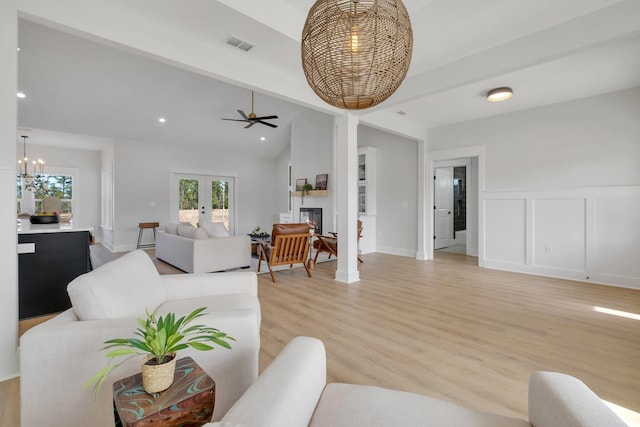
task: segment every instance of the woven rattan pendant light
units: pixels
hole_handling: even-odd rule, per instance
[[[401,0],[317,0],[310,10],[303,29],[301,49],[303,70],[309,84],[318,96],[328,103],[340,108],[354,110],[367,108],[380,103],[390,96],[400,85],[406,75],[412,55],[413,36],[408,12]]]

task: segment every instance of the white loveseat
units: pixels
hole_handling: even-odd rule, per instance
[[[603,427],[625,427],[624,423],[582,382],[567,375],[550,372],[535,372],[530,379],[529,390],[529,421],[474,410],[458,405],[421,395],[369,386],[346,384],[326,384],[326,355],[322,341],[306,337],[297,337],[289,343],[257,380],[218,423],[208,423],[209,427],[376,427]]]
[[[210,351],[182,350],[177,357],[191,356],[216,382],[216,400],[213,419],[218,420],[243,393],[257,377],[261,315],[257,292],[257,276],[251,272],[239,272],[212,274],[169,275],[160,276],[148,255],[138,249],[75,279],[67,288],[74,307],[27,331],[20,339],[21,388],[21,427],[50,426],[79,427],[84,426],[105,427],[114,425],[111,384],[119,379],[141,371],[142,357],[134,357],[119,368],[104,382],[96,401],[93,397],[92,388],[83,388],[92,375],[107,366],[108,360],[100,350],[107,339],[132,337],[138,325],[136,319],[145,317],[145,309],[152,311],[157,308],[161,316],[169,312],[184,315],[199,307],[207,307],[205,316],[198,321],[221,330],[236,338],[231,350],[216,348]]]
[[[245,235],[233,236],[224,233],[208,232],[205,227],[195,227],[184,224],[168,224],[164,230],[159,230],[156,236],[156,257],[188,273],[197,273],[214,272],[238,268],[249,267],[251,262],[251,244],[249,236]]]

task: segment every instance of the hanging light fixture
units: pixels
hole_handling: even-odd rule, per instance
[[[409,15],[401,0],[317,0],[310,10],[303,29],[301,50],[303,70],[310,86],[319,97],[329,104],[340,108],[352,110],[369,108],[383,101],[395,92],[405,78],[412,57],[413,36]]]
[[[28,136],[22,134],[23,142],[23,159],[18,160],[19,174],[22,180],[25,189],[33,191],[48,191],[48,182],[47,178],[44,174],[44,161],[41,159],[31,161],[32,170],[32,174],[29,173],[29,161],[26,150],[26,141]]]
[[[23,178],[32,179],[36,176],[44,174],[44,162],[42,159],[34,160],[31,163],[33,167],[33,175],[28,174],[28,168],[29,162],[26,151],[26,141],[28,137],[27,135],[22,135],[21,138],[23,138],[23,159],[18,160],[20,174],[21,174]]]

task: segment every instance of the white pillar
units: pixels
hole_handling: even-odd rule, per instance
[[[16,222],[16,141],[17,119],[17,19],[17,0],[1,0],[0,5],[0,152],[0,199],[6,202],[0,204],[0,272],[0,292],[2,296],[0,304],[0,381],[13,377],[18,376],[18,303],[17,280],[17,245]]]
[[[426,145],[425,140],[418,140],[418,172],[417,176],[418,204],[418,209],[417,216],[418,222],[417,226],[418,236],[418,249],[415,257],[420,260],[424,260],[428,259],[428,224],[429,214],[428,207],[427,182],[433,182],[426,179],[427,170],[426,153]]]
[[[335,119],[336,137],[336,151],[335,156],[337,177],[336,194],[338,221],[337,227],[339,239],[339,248],[335,280],[346,283],[351,283],[359,281],[359,276],[357,254],[357,171],[358,167],[357,160],[357,128],[359,119],[349,112]]]

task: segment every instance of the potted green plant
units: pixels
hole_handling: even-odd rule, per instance
[[[228,340],[236,341],[234,338],[215,328],[197,324],[191,325],[194,320],[205,315],[204,311],[207,307],[201,307],[176,320],[175,313],[169,313],[164,316],[157,316],[156,312],[147,313],[147,319],[138,319],[139,327],[134,334],[136,338],[117,338],[105,341],[106,346],[101,349],[110,351],[104,355],[109,359],[108,366],[98,372],[86,383],[85,388],[94,383],[94,394],[96,395],[107,376],[127,360],[138,355],[145,355],[142,365],[142,372],[143,386],[148,393],[155,393],[165,390],[170,387],[173,382],[176,358],[176,352],[190,347],[194,349],[203,351],[212,350],[214,344],[227,349],[232,349]],[[126,359],[117,364],[113,363],[114,358],[128,355]]]
[[[305,195],[308,195],[311,189],[312,191],[313,187],[311,184],[307,183],[306,183],[302,186],[301,193],[301,205],[305,204],[304,203],[304,199]]]

